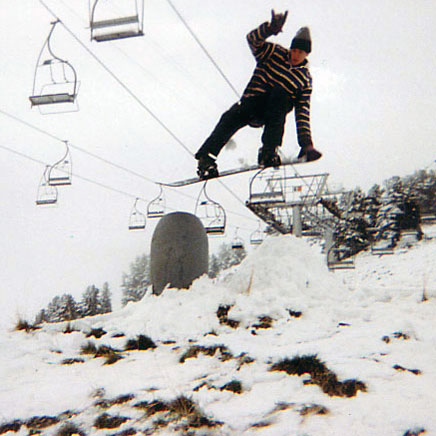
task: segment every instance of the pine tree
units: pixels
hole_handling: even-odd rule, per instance
[[[99,310],[100,295],[100,290],[94,285],[89,285],[83,295],[82,300],[80,306],[80,312],[82,317],[95,315],[101,313]]]
[[[216,278],[218,275],[220,271],[220,263],[218,257],[214,254],[213,253],[210,257],[209,262],[209,267],[208,276],[211,278]]]
[[[73,297],[69,294],[64,294],[60,299],[59,315],[61,319],[61,320],[65,321],[66,320],[73,320],[78,318],[78,315],[76,303]]]
[[[111,293],[110,291],[108,282],[105,282],[102,289],[99,307],[99,313],[108,313],[112,312]]]
[[[122,300],[122,305],[125,306],[129,302],[136,302],[142,299],[151,283],[150,278],[150,259],[148,255],[144,254],[135,258],[135,261],[130,266],[130,274],[123,273],[122,282],[121,286],[123,295]]]

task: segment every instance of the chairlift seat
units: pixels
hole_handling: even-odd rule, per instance
[[[46,205],[55,204],[57,202],[57,198],[40,198],[42,199],[38,199],[35,201],[36,205]]]
[[[264,239],[260,239],[254,238],[250,240],[251,245],[258,245],[262,244],[263,240]]]
[[[70,185],[72,184],[71,179],[69,176],[61,176],[57,177],[50,177],[49,180],[49,185],[52,186],[65,186]]]
[[[141,31],[135,31],[131,30],[131,31],[116,32],[112,33],[97,35],[93,36],[93,39],[98,42],[101,42],[114,40],[128,38],[130,37],[143,36],[143,32]]]
[[[253,203],[280,203],[284,202],[283,192],[281,191],[272,191],[274,192],[254,193],[250,194],[250,202]]]
[[[61,93],[53,94],[40,95],[30,96],[29,98],[33,106],[37,106],[42,105],[60,103],[74,103],[75,98],[75,94]]]
[[[133,224],[129,225],[128,229],[131,230],[141,230],[145,229],[146,225],[143,223],[136,223],[138,224]]]
[[[150,218],[157,218],[162,217],[165,213],[165,211],[161,209],[159,210],[151,210],[147,211],[147,217]]]
[[[351,260],[342,260],[344,261],[340,261],[330,262],[328,263],[328,267],[330,270],[343,269],[355,269],[355,266],[353,261]]]
[[[225,233],[225,227],[223,226],[206,226],[205,229],[207,234],[216,235],[221,235]]]
[[[134,24],[139,22],[139,18],[138,15],[131,15],[133,16],[128,16],[110,19],[95,21],[91,22],[91,25],[90,23],[92,29],[97,29],[101,28],[112,27],[121,25]]]

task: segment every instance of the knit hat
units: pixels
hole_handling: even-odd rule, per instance
[[[291,43],[291,49],[299,49],[303,50],[308,53],[312,52],[311,51],[312,46],[311,41],[310,31],[308,27],[301,27],[297,32]]]

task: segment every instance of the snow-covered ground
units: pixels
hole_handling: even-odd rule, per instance
[[[165,435],[257,435],[261,436],[326,435],[399,436],[417,434],[436,434],[436,331],[435,327],[436,295],[435,227],[425,227],[427,238],[413,246],[382,257],[365,253],[357,256],[355,270],[328,271],[323,254],[305,240],[288,236],[270,237],[228,275],[220,280],[198,279],[189,290],[165,290],[161,296],[146,295],[142,301],[110,314],[82,319],[69,323],[50,324],[29,332],[8,330],[1,335],[0,434],[28,435],[39,431],[45,435],[125,435],[142,434]],[[145,350],[125,350],[130,339],[137,345],[147,338],[154,342],[154,346]],[[91,343],[98,349],[89,354],[83,354],[83,348]],[[311,372],[309,364],[323,368],[320,373]]]

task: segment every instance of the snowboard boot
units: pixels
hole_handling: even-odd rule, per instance
[[[322,153],[317,150],[311,145],[310,146],[302,147],[298,155],[298,159],[302,161],[303,162],[309,162],[317,160],[322,157]]]
[[[260,166],[267,167],[271,167],[278,168],[281,164],[281,159],[274,148],[272,148],[272,149],[263,147],[259,149],[258,156],[258,163]]]
[[[200,179],[204,180],[212,178],[218,177],[219,175],[215,159],[208,154],[197,157],[198,163],[197,173]]]

